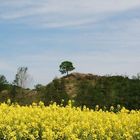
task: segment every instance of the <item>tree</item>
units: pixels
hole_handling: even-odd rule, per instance
[[[52,102],[56,102],[57,104],[61,104],[63,99],[63,102],[64,100],[63,105],[66,105],[69,99],[68,95],[65,90],[65,87],[63,79],[57,79],[55,78],[52,83],[48,84],[46,87],[46,91],[44,92],[45,94],[45,104],[48,105]]]
[[[45,87],[41,84],[38,84],[34,86],[37,91],[41,89],[43,87]]]
[[[17,73],[15,77],[14,84],[17,86],[22,88],[26,88],[28,85],[30,81],[31,80],[29,75],[27,71],[28,71],[28,68],[26,67],[19,67],[17,71]]]
[[[7,84],[8,83],[4,75],[0,75],[0,84]]]
[[[76,68],[74,67],[73,66],[72,62],[68,61],[64,61],[60,64],[59,68],[60,68],[59,72],[60,70],[61,74],[65,74],[66,73],[68,77],[68,72],[74,70]]]
[[[8,83],[4,75],[0,75],[0,91],[4,90],[6,87],[6,86]]]

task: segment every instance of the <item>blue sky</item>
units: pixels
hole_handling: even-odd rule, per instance
[[[10,82],[13,80],[18,67],[22,66],[26,66],[29,68],[29,72],[32,76],[34,80],[34,84],[40,83],[45,84],[51,81],[55,76],[60,77],[59,68],[59,64],[64,60],[69,60],[73,62],[76,68],[75,72],[99,74],[103,75],[110,74],[136,75],[140,70],[140,1],[138,0],[90,0],[39,0],[0,0],[0,74],[4,74]]]

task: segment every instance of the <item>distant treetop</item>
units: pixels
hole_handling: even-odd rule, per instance
[[[60,70],[61,74],[65,74],[65,72],[68,76],[68,72],[74,70],[75,68],[73,65],[73,63],[69,61],[64,61],[60,64],[59,69],[60,67],[59,72]]]

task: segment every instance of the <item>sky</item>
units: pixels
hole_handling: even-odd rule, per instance
[[[56,77],[62,76],[59,70],[59,66],[62,61],[71,61],[76,68],[73,72],[90,73],[100,75],[126,75],[130,76],[135,75],[140,72],[140,4],[140,0],[0,0],[0,74],[5,75],[9,82],[13,82],[18,67],[24,66],[28,67],[28,72],[33,79],[33,83],[34,85],[39,83],[46,84]]]

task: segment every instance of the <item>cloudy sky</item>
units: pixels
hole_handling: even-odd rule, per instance
[[[136,75],[140,70],[140,0],[0,0],[0,73],[6,76],[9,81],[13,80],[18,67],[22,66],[26,66],[29,68],[29,72],[32,76],[34,80],[34,84],[39,83],[45,84],[51,81],[55,76],[60,77],[59,68],[60,63],[65,60],[68,60],[73,62],[76,68],[75,72],[89,73],[105,75],[110,74]]]

